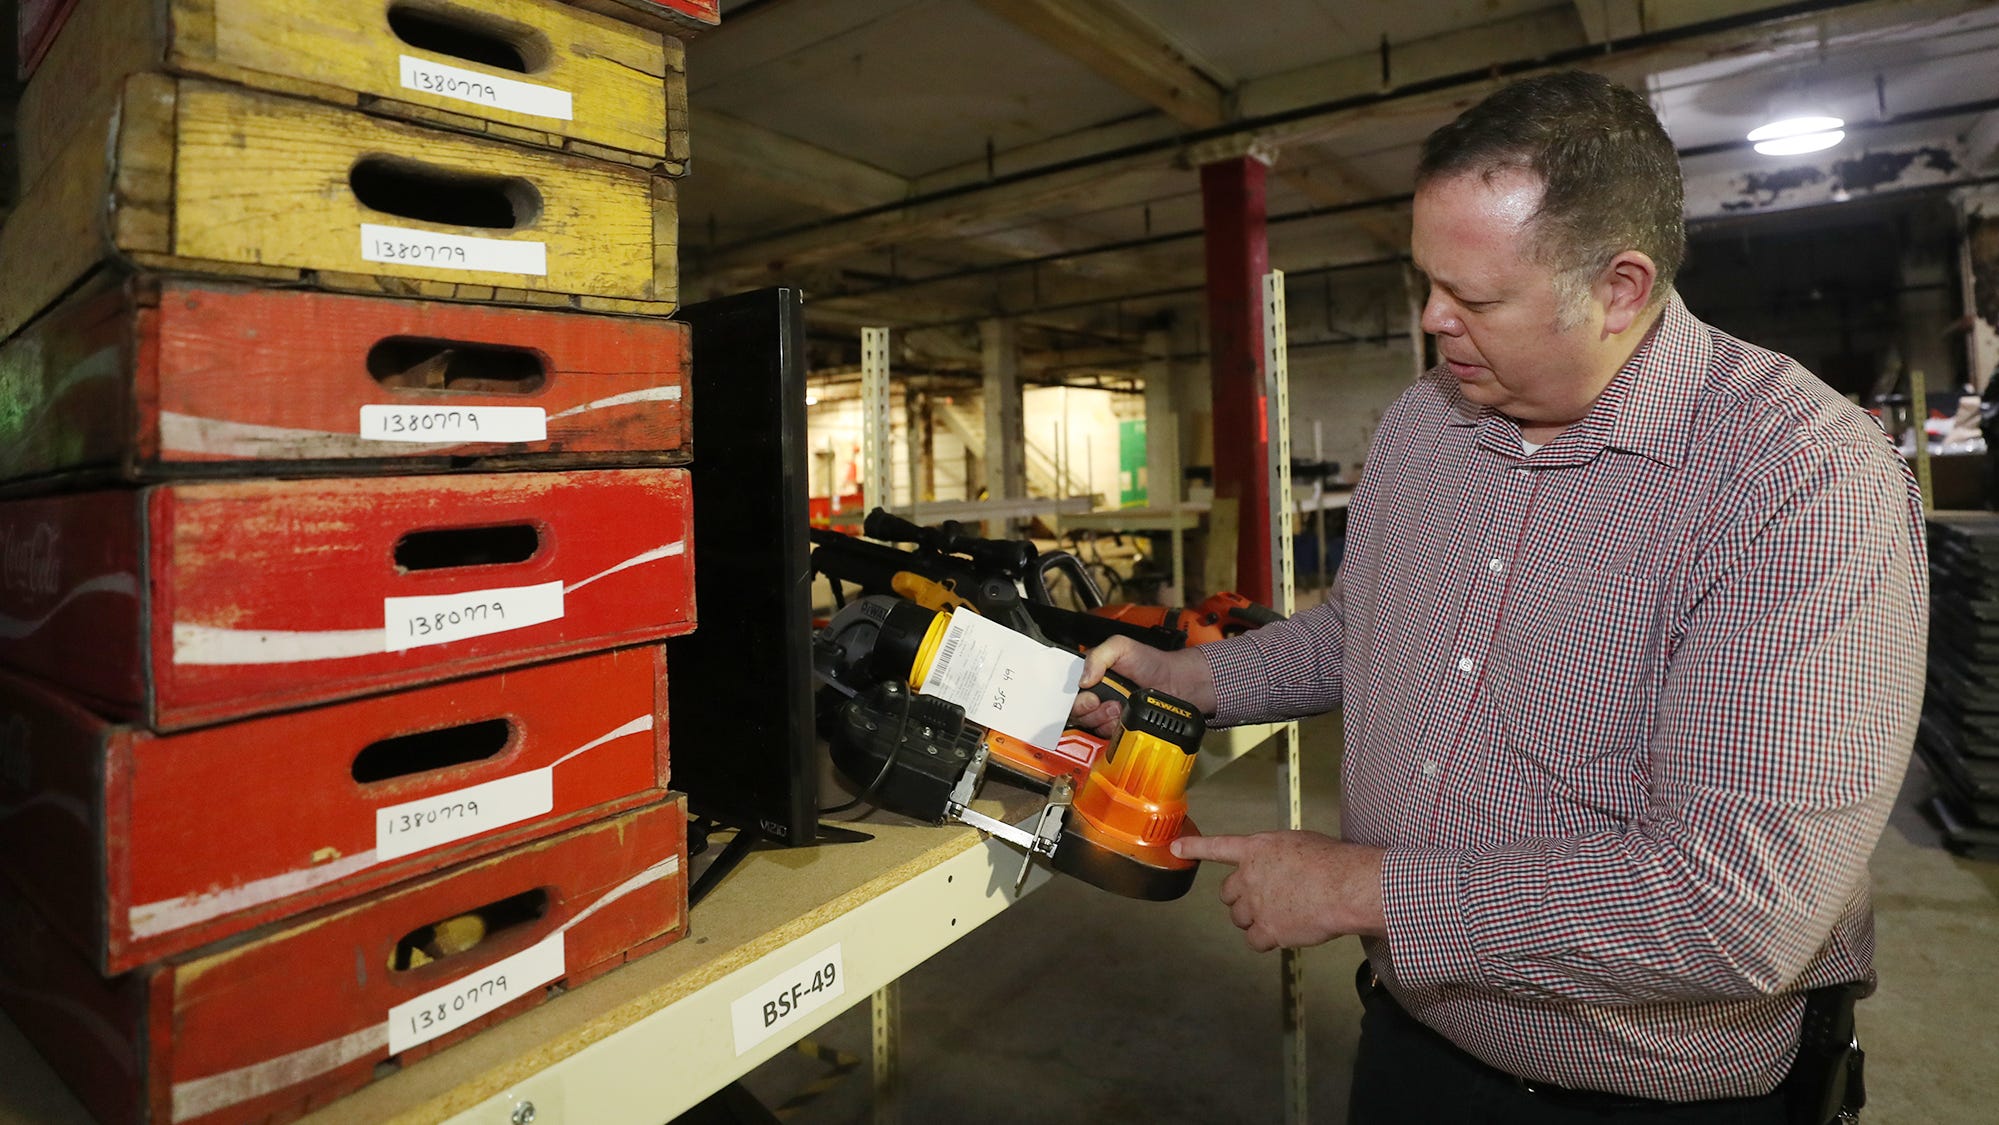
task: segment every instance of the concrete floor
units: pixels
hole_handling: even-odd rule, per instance
[[[1278,959],[1249,952],[1214,897],[1225,870],[1209,864],[1187,898],[1166,904],[1132,902],[1065,879],[1052,883],[924,964],[900,981],[903,1122],[1156,1123],[1278,1122],[1283,1118]],[[1917,764],[1873,862],[1879,917],[1881,989],[1860,1009],[1871,1100],[1866,1121],[1904,1125],[1999,1122],[1991,1080],[1999,1073],[1999,864],[1965,860],[1942,850],[1917,808],[1930,783]],[[745,1079],[748,1091],[795,1125],[839,1125],[871,1121],[868,1005],[862,1002],[811,1037],[820,1055],[786,1052]],[[1351,984],[1360,946],[1348,938],[1306,952],[1309,1119],[1331,1125],[1345,1121],[1345,1098],[1359,1012]],[[1270,827],[1278,820],[1277,772],[1270,758],[1252,755],[1205,782],[1192,793],[1194,816],[1208,832],[1246,832]],[[1330,716],[1305,725],[1307,826],[1326,831],[1336,828],[1338,721]]]

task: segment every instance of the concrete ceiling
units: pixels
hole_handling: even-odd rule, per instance
[[[1789,206],[1999,175],[1999,4],[1974,0],[1830,0],[1817,4],[1738,0],[1276,0],[1226,6],[1155,0],[724,0],[722,26],[689,45],[695,165],[681,189],[689,299],[777,282],[803,287],[814,326],[834,337],[862,323],[930,327],[904,357],[943,368],[974,366],[973,327],[982,316],[1019,315],[1034,349],[1099,349],[1108,365],[1162,319],[1198,320],[1201,271],[1197,165],[1253,148],[1275,156],[1269,191],[1272,265],[1378,287],[1394,264],[1339,270],[1403,253],[1415,150],[1424,135],[1506,79],[1556,64],[1592,68],[1647,93],[1687,158],[1691,217]],[[1755,155],[1741,138],[1790,103],[1822,105],[1850,121],[1848,142],[1832,152],[1787,161]],[[1768,190],[1794,168],[1820,168],[1818,194]],[[1832,166],[1865,155],[1891,170],[1863,178]]]

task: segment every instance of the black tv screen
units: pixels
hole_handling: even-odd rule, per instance
[[[815,842],[819,775],[813,722],[805,343],[802,297],[797,290],[778,287],[686,306],[677,316],[691,327],[692,369],[690,378],[695,565],[698,629],[667,644],[672,787],[687,794],[691,812],[787,845]]]

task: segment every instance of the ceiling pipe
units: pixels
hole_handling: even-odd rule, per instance
[[[732,253],[781,238],[828,229],[876,216],[1133,157],[1179,149],[1204,142],[1253,133],[1328,114],[1356,110],[1520,74],[1584,62],[1597,62],[1621,51],[1642,50],[1747,27],[1879,2],[1875,0],[1805,0],[1670,29],[1607,40],[1532,57],[1495,63],[1373,93],[1348,96],[1147,141],[936,190],[808,222],[713,248],[714,253]]]
[[[1190,228],[1019,259],[962,268],[916,278],[904,278],[866,288],[823,294],[818,299],[824,301],[864,297],[1101,254],[1115,253],[1197,238],[1203,234],[1202,228]],[[1921,110],[1874,121],[1854,121],[1844,127],[1851,135],[1955,116],[1978,114],[1999,109],[1999,97]],[[1412,193],[1401,193],[1327,206],[1318,206],[1271,216],[1267,221],[1272,226],[1355,212],[1406,205],[1414,199]],[[1679,148],[1678,155],[1683,159],[1751,149],[1752,143],[1744,140]]]

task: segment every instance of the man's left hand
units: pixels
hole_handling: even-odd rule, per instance
[[[1383,851],[1306,831],[1273,831],[1244,836],[1186,836],[1172,844],[1174,853],[1183,858],[1217,861],[1237,868],[1222,882],[1220,898],[1252,949],[1261,952],[1280,947],[1296,948],[1319,944],[1347,934],[1386,937],[1386,924],[1380,888]]]

